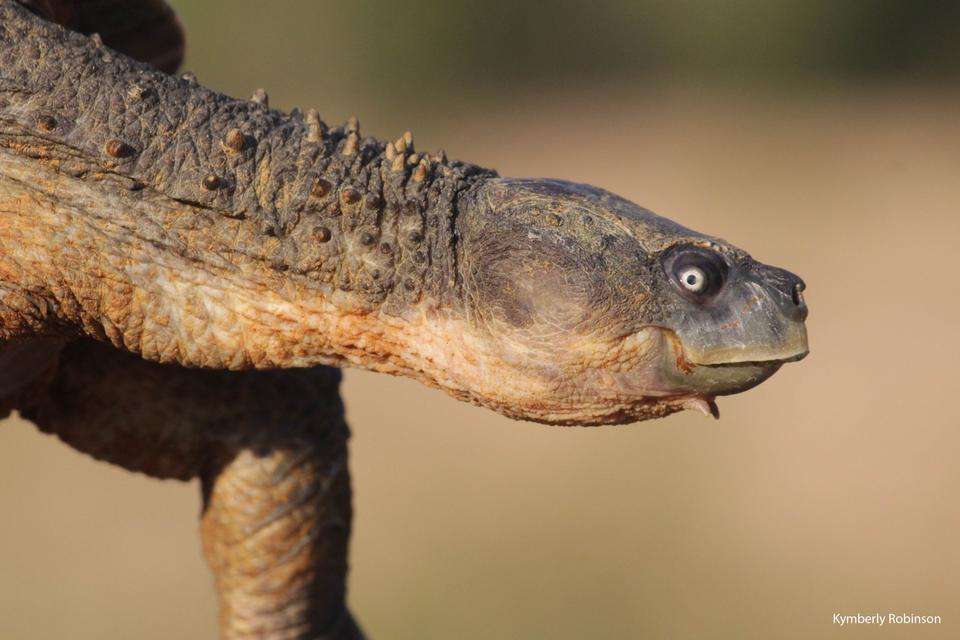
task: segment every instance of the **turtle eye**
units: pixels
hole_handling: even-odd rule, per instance
[[[676,247],[665,256],[664,267],[666,272],[683,294],[699,302],[704,301],[718,292],[723,286],[728,268],[723,258],[717,253],[706,248],[688,245]]]
[[[703,270],[698,267],[692,266],[684,269],[679,275],[679,281],[682,286],[689,291],[694,293],[698,293],[702,291],[706,288],[707,281],[707,277]]]

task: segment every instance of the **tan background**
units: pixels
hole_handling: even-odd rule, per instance
[[[356,111],[367,130],[388,137],[413,127],[421,149],[445,146],[451,155],[494,167],[506,175],[559,177],[601,185],[700,230],[726,237],[765,261],[792,269],[807,279],[812,355],[748,394],[721,400],[720,423],[689,413],[626,428],[565,429],[513,422],[405,381],[349,370],[344,389],[353,430],[352,461],[357,504],[349,598],[372,638],[960,638],[960,548],[957,543],[960,433],[958,358],[960,199],[960,95],[938,81],[792,83],[790,88],[651,73],[642,77],[584,73],[571,80],[433,84],[425,77],[423,95],[406,87],[418,73],[377,83],[350,76],[370,69],[350,58],[364,53],[363,20],[343,18],[340,28],[302,2],[268,14],[255,3],[213,3],[202,10],[179,3],[194,41],[189,64],[204,83],[239,96],[264,83],[277,106],[316,106],[334,122]],[[0,426],[0,639],[214,638],[215,601],[196,535],[197,485],[155,481],[88,460],[15,418]],[[836,628],[830,621],[836,612],[922,612],[944,617],[940,627]],[[416,33],[416,20],[398,26]]]

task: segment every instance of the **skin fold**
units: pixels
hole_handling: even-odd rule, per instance
[[[161,0],[0,0],[0,416],[13,410],[92,457],[158,478],[201,479],[204,503],[201,529],[205,554],[217,580],[223,638],[363,638],[344,604],[351,506],[338,367],[352,366],[411,378],[512,418],[562,425],[619,424],[660,417],[688,408],[717,416],[715,397],[747,390],[807,353],[803,283],[796,275],[758,262],[728,242],[690,230],[597,187],[545,179],[508,179],[488,169],[417,150],[409,132],[390,142],[362,135],[357,119],[329,127],[314,110],[285,113],[270,108],[264,91],[242,101],[203,88],[192,75],[170,76],[182,57],[183,37],[177,19]]]

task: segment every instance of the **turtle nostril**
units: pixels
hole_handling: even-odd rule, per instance
[[[808,310],[802,293],[805,288],[805,284],[801,281],[794,285],[791,298],[794,304],[794,314],[796,315],[796,319],[801,322],[805,321],[808,315]]]
[[[792,299],[795,305],[800,306],[804,306],[804,299],[802,293],[806,286],[801,282],[799,282],[794,285],[792,293]]]

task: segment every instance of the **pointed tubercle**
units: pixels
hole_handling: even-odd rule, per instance
[[[706,416],[711,416],[715,419],[719,419],[719,408],[713,398],[692,397],[683,400],[682,405],[684,409],[699,411]]]
[[[251,98],[252,102],[262,105],[269,108],[269,97],[266,91],[261,88],[256,89]]]

